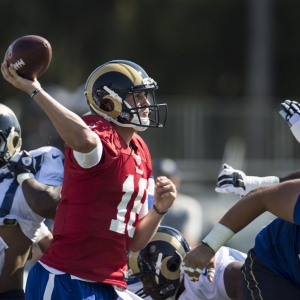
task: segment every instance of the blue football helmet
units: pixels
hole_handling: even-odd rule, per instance
[[[142,298],[150,295],[154,299],[174,299],[178,291],[183,278],[182,262],[185,256],[191,249],[188,243],[181,233],[175,229],[167,226],[160,226],[151,240],[145,248],[138,252],[129,252],[128,259],[129,276],[128,277],[129,280],[138,279],[142,282],[144,288],[135,293]]]
[[[99,115],[111,122],[123,127],[131,127],[138,131],[143,131],[149,127],[160,128],[165,125],[167,114],[167,104],[156,104],[155,96],[155,92],[158,88],[157,83],[151,78],[147,74],[140,66],[130,61],[124,60],[112,60],[100,66],[92,72],[87,81],[85,87],[85,94],[91,113]],[[150,106],[138,106],[134,93],[145,92],[146,98],[150,102]],[[149,109],[149,118],[141,118],[138,111],[145,108]],[[126,94],[131,94],[133,99],[134,107],[130,106],[125,100]]]
[[[21,129],[17,118],[12,110],[6,106],[0,103],[0,168],[5,167],[13,155],[19,152],[21,147]]]

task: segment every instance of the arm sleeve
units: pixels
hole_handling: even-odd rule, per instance
[[[103,145],[98,135],[97,135],[99,142],[96,148],[92,150],[92,151],[88,153],[84,153],[78,152],[74,150],[73,151],[74,156],[77,162],[81,167],[86,169],[89,168],[90,168],[96,165],[100,162],[102,156],[103,150]]]

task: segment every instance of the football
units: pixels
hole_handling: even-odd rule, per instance
[[[19,38],[12,43],[8,48],[5,54],[4,60],[6,60],[9,64],[13,63],[15,69],[19,75],[30,80],[40,77],[47,69],[51,63],[52,55],[52,49],[50,44],[45,38],[35,35],[28,35]]]

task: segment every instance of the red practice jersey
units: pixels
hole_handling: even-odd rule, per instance
[[[126,287],[122,272],[127,270],[127,253],[138,219],[138,214],[147,197],[148,180],[152,172],[151,160],[148,148],[142,139],[135,133],[132,139],[133,149],[127,145],[109,122],[99,116],[89,115],[82,117],[88,126],[99,135],[103,145],[103,152],[101,162],[92,168],[85,169],[79,166],[75,159],[71,148],[67,147],[65,153],[65,169],[61,200],[58,206],[53,229],[54,239],[40,260],[47,265],[69,274],[86,279]]]

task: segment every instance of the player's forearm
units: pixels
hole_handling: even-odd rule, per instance
[[[237,233],[249,224],[264,212],[268,211],[278,217],[289,222],[300,224],[300,203],[296,206],[300,193],[300,180],[293,180],[271,186],[260,187],[253,190],[246,195],[230,209],[203,240],[203,242],[215,251],[215,252]]]
[[[82,119],[76,114],[71,111],[62,105],[54,99],[47,93],[45,91],[41,91],[34,96],[34,100],[38,103],[48,116],[63,140],[74,150],[80,152],[87,153],[93,150],[97,146],[98,140]]]
[[[148,214],[138,222],[130,247],[131,251],[135,252],[139,251],[144,248],[156,232],[159,225],[164,215],[160,215],[152,208],[151,208]]]
[[[293,215],[294,217],[294,208],[300,193],[300,180],[292,180],[279,184],[255,189],[246,195],[229,210],[220,221],[220,223],[230,228],[232,231],[237,232],[241,230],[259,216],[266,211],[268,211],[278,217],[290,222],[294,222]]]
[[[28,204],[31,209],[37,214],[45,218],[54,220],[58,202],[59,204],[60,198],[61,186],[50,186],[39,183],[35,178],[31,178],[26,180],[22,183],[22,187],[23,193]]]
[[[221,219],[219,223],[231,229],[235,234],[241,230],[246,226],[252,222],[253,220],[266,211],[264,203],[262,199],[264,196],[261,191],[264,187],[254,189],[247,194],[230,209],[227,212]]]
[[[290,180],[296,179],[300,179],[300,170],[298,170],[290,174],[284,176],[280,176],[279,178],[280,182],[284,182]]]

